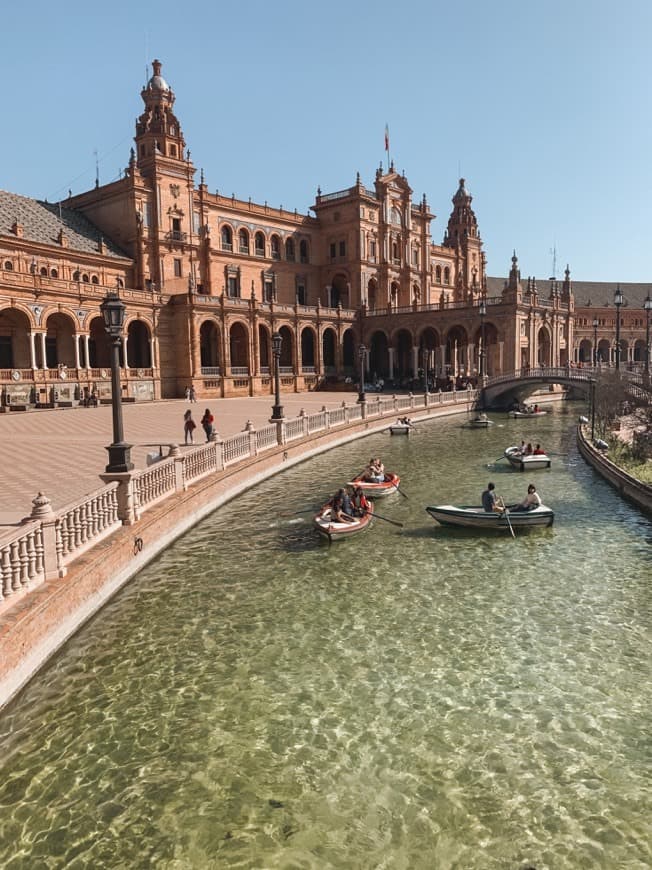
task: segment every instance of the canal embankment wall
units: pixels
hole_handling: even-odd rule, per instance
[[[594,469],[601,476],[617,490],[621,496],[627,499],[648,514],[652,515],[652,486],[644,483],[626,472],[610,460],[603,450],[596,447],[588,436],[588,430],[585,424],[579,424],[577,430],[577,437],[578,449],[583,457]]]
[[[97,613],[124,585],[179,537],[208,515],[245,490],[295,464],[334,447],[385,429],[399,414],[409,414],[414,421],[470,412],[477,398],[476,390],[457,393],[380,398],[363,409],[359,405],[321,412],[275,423],[256,432],[250,423],[240,435],[181,453],[172,449],[169,456],[142,472],[107,479],[104,489],[54,514],[46,497],[35,498],[32,516],[26,519],[25,526],[0,548],[0,708],[6,705],[85,622]]]

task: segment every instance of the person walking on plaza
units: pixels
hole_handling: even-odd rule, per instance
[[[193,433],[197,423],[192,419],[192,414],[191,410],[187,410],[184,415],[184,442],[186,445],[194,443],[194,437]]]
[[[190,402],[191,398],[191,390],[190,386],[189,386],[185,388],[185,393],[184,393],[186,401]]]
[[[210,409],[206,408],[203,416],[200,422],[205,432],[206,436],[206,441],[209,442],[211,441],[214,430],[214,417],[210,411]]]
[[[197,402],[197,398],[196,393],[194,386],[190,386],[189,391],[189,400],[192,404]]]

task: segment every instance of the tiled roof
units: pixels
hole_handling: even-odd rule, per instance
[[[571,285],[576,308],[597,307],[612,307],[616,288],[616,282],[600,282],[578,281],[571,279]],[[620,287],[627,305],[631,308],[643,308],[643,303],[648,294],[652,297],[652,283],[626,283],[620,282]],[[506,278],[487,277],[487,293],[490,298],[502,294]],[[547,297],[550,292],[550,280],[537,280],[538,296]],[[521,283],[525,291],[527,284],[527,279],[522,277]],[[562,280],[558,279],[561,286]]]
[[[98,249],[100,240],[104,241],[104,255],[116,257],[128,256],[109,239],[103,236],[99,229],[78,211],[51,203],[41,201],[0,190],[0,236],[13,236],[12,227],[15,221],[23,225],[23,239],[42,244],[59,246],[59,233],[62,229],[68,241],[68,250],[90,253],[99,253]]]

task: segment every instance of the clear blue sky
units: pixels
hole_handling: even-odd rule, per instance
[[[208,189],[306,212],[319,185],[325,193],[352,185],[357,170],[368,184],[384,157],[384,127],[389,123],[391,155],[419,198],[424,191],[434,212],[433,239],[441,241],[460,173],[472,193],[491,275],[505,275],[515,248],[523,276],[548,277],[552,272],[552,248],[556,245],[558,278],[568,262],[576,280],[652,281],[650,256],[652,155],[651,70],[652,1],[644,0],[478,0],[456,3],[425,0],[358,2],[296,0],[182,3],[115,0],[111,3],[37,1],[5,4],[2,24],[3,134],[0,138],[0,188],[52,201],[94,185],[96,148],[102,183],[114,179],[128,160],[147,62],[157,56],[177,97],[176,107],[195,166],[204,168]]]

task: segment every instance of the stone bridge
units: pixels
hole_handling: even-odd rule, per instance
[[[515,400],[520,402],[546,384],[557,384],[589,395],[592,387],[600,373],[609,370],[604,368],[583,367],[579,368],[565,366],[563,367],[533,367],[522,369],[485,379],[483,388],[478,401],[479,406],[484,407],[512,405]],[[624,380],[624,390],[634,398],[652,401],[652,391],[649,383],[639,374],[621,370]]]

